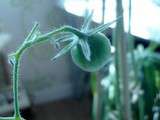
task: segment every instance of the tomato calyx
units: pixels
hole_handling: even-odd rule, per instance
[[[91,54],[92,54],[90,49],[90,45],[88,43],[88,38],[89,38],[87,35],[85,39],[79,39],[79,43],[81,47],[84,57],[85,55],[86,60],[91,61]]]

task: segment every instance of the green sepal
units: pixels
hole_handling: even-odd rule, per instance
[[[90,47],[87,41],[87,39],[82,40],[81,38],[79,41],[79,43],[82,49],[83,54],[88,61],[91,61],[91,52]]]
[[[99,32],[102,32],[108,28],[109,28],[110,24],[111,25],[121,18],[123,16],[118,17],[117,19],[105,24],[103,24],[89,31],[87,34],[90,36]]]
[[[74,39],[72,42],[67,45],[61,50],[59,51],[57,55],[52,58],[51,60],[55,60],[59,57],[65,54],[73,47],[78,43],[78,39]]]
[[[93,14],[93,12],[92,10],[90,14],[88,11],[86,13],[84,22],[81,29],[82,32],[87,32],[90,26]]]

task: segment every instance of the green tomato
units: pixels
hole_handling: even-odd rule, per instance
[[[75,46],[71,49],[71,54],[73,62],[79,67],[84,70],[90,72],[94,72],[100,70],[106,63],[111,54],[111,51],[109,39],[103,34],[101,33],[97,33],[93,35],[89,37],[88,37],[87,41],[89,45],[91,53],[91,60],[89,61],[85,58],[84,54],[83,54],[81,46],[79,44]]]

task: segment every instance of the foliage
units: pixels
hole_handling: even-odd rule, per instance
[[[159,101],[160,99],[156,96],[159,96],[160,92],[160,65],[160,55],[156,53],[152,52],[147,49],[143,49],[143,47],[139,46],[137,50],[134,51],[136,56],[135,55],[136,64],[138,67],[138,80],[135,80],[133,74],[133,69],[128,70],[129,80],[130,78],[129,88],[132,106],[132,114],[133,120],[137,120],[142,118],[142,120],[147,118],[148,119],[153,119],[155,116],[155,112],[157,116],[158,113],[159,115],[159,107],[160,109]],[[110,65],[111,71],[110,69],[109,75],[102,79],[101,85],[102,85],[104,93],[104,100],[103,100],[105,104],[104,109],[104,120],[116,119],[118,120],[118,118],[116,114],[117,109],[115,108],[116,104],[116,89],[115,80],[116,82],[115,75],[115,69],[112,61]],[[131,65],[131,53],[128,53],[128,61]],[[157,120],[159,119],[154,119]]]

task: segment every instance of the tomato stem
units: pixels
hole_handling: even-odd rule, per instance
[[[19,62],[20,60],[18,56],[15,56],[15,62],[13,66],[13,74],[14,72],[13,77],[13,88],[14,102],[14,113],[15,111],[14,115],[15,117],[19,117],[20,115],[19,105],[18,94],[19,94],[18,90],[18,86],[19,78],[18,79],[19,75],[18,77],[19,73]]]
[[[58,29],[52,31],[45,34],[40,35],[39,31],[38,30],[38,24],[36,23],[27,37],[21,45],[17,50],[16,52],[9,56],[11,57],[10,60],[12,62],[13,68],[13,88],[14,104],[14,115],[15,119],[21,119],[20,109],[18,96],[19,92],[18,89],[19,77],[20,63],[21,57],[25,51],[26,50],[31,47],[32,47],[37,44],[44,42],[46,42],[55,35],[59,34],[60,33],[66,32],[70,32],[74,34],[80,39],[84,39],[89,36],[88,35],[87,33],[84,33],[77,29],[70,26],[65,26],[61,27]]]
[[[127,43],[125,38],[124,35],[124,31],[123,18],[117,23],[115,31],[116,47],[116,55],[115,53],[116,59],[116,68],[118,68],[118,70],[116,70],[117,77],[117,81],[121,83],[119,84],[122,85],[122,89],[120,89],[120,91],[122,95],[121,99],[120,97],[120,102],[116,104],[121,104],[116,106],[120,107],[125,109],[124,110],[123,113],[120,109],[120,119],[127,120],[132,120],[131,113],[131,108],[130,101],[131,103],[129,96],[129,87],[128,83],[129,81],[127,72],[128,70],[127,54],[126,43]],[[117,4],[116,10],[117,14],[117,17],[121,15],[123,15],[123,13],[122,0],[116,0]],[[121,117],[122,116],[124,117]]]
[[[21,119],[20,108],[18,96],[19,94],[18,85],[19,87],[19,72],[21,56],[23,55],[24,51],[33,46],[39,43],[43,42],[47,42],[52,36],[62,32],[69,32],[73,33],[79,37],[80,38],[86,37],[86,35],[78,30],[78,29],[68,26],[65,26],[60,28],[56,30],[54,30],[50,32],[43,35],[40,35],[34,38],[34,39],[32,38],[36,33],[38,25],[39,24],[35,24],[33,28],[29,34],[26,39],[19,48],[16,52],[11,55],[10,56],[10,61],[12,61],[13,69],[13,88],[14,104],[14,115],[15,119],[17,118]],[[1,117],[0,120],[8,119],[7,118],[7,117]]]

